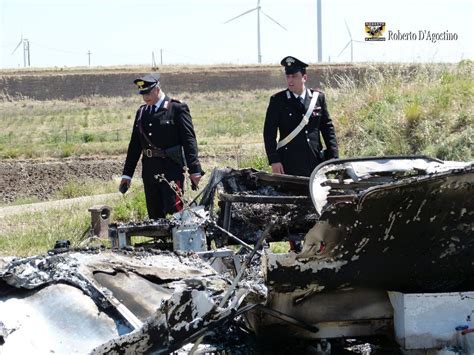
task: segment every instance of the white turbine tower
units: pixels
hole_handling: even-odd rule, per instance
[[[347,24],[346,20],[344,20],[350,39],[349,41],[340,52],[337,57],[339,57],[350,44],[351,58],[351,64],[353,61],[353,42],[364,43],[363,41],[354,40],[352,37],[351,33]]]
[[[261,57],[262,59],[261,50],[261,45],[260,24],[260,12],[268,18],[286,31],[288,30],[274,19],[265,13],[261,8],[260,4],[260,0],[258,0],[257,3],[257,7],[251,9],[243,13],[224,22],[224,24],[226,24],[238,18],[254,11],[257,11],[257,32],[258,54],[258,63],[261,64]]]
[[[28,66],[30,66],[30,53],[29,40],[23,38],[23,35],[21,35],[21,38],[18,44],[13,51],[11,55],[13,55],[22,43],[23,45],[23,53],[24,67],[26,67],[28,62]]]
[[[321,63],[322,61],[322,13],[321,0],[317,0],[317,32],[318,52],[318,62]]]

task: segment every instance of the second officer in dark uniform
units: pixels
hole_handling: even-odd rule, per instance
[[[142,156],[142,175],[145,191],[148,214],[151,219],[164,218],[167,213],[173,213],[182,209],[182,202],[168,183],[158,176],[163,176],[170,183],[175,183],[178,189],[182,191],[184,180],[184,167],[187,166],[193,186],[197,186],[203,172],[198,157],[197,143],[191,116],[188,106],[184,103],[170,98],[161,90],[159,82],[160,74],[152,73],[136,79],[134,83],[138,86],[138,93],[142,95],[145,103],[137,110],[120,186],[122,192],[128,188],[134,173],[138,161]]]
[[[323,161],[332,158],[338,158],[338,146],[334,127],[328,111],[324,94],[317,90],[306,88],[305,83],[307,79],[306,69],[308,65],[294,57],[289,56],[282,59],[280,64],[284,66],[288,88],[273,95],[270,99],[266,114],[263,133],[266,153],[273,173],[305,176],[309,176],[316,166]],[[321,134],[327,149],[324,152],[321,140]],[[277,143],[277,133],[279,133],[279,140]],[[302,120],[306,113],[306,121]]]

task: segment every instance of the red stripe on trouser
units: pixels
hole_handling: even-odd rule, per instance
[[[175,182],[177,186],[176,197],[175,203],[176,211],[180,212],[183,208],[183,203],[179,195],[182,194],[181,183],[179,180]]]

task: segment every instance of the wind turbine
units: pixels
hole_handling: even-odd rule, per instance
[[[13,51],[11,55],[13,55],[22,43],[23,43],[23,51],[24,67],[26,67],[26,63],[28,62],[28,66],[30,66],[30,53],[29,40],[27,39],[23,39],[23,35],[21,33],[21,38],[18,44]]]
[[[351,33],[347,24],[346,20],[344,20],[346,28],[348,32],[350,39],[349,41],[340,52],[337,57],[339,57],[350,44],[351,48],[351,64],[353,61],[353,41]]]
[[[350,44],[351,47],[351,64],[353,61],[353,42],[361,43],[365,43],[366,42],[355,40],[353,39],[351,33],[347,24],[346,20],[344,20],[346,27],[347,30],[349,34],[350,39],[349,41],[341,51],[338,55],[337,57],[339,57]]]
[[[246,11],[243,13],[224,22],[224,24],[226,24],[238,18],[254,11],[257,11],[257,32],[258,54],[258,63],[261,64],[261,57],[262,59],[261,50],[261,45],[260,24],[260,12],[268,18],[286,31],[288,30],[274,19],[265,13],[261,8],[260,4],[260,0],[257,1],[257,5],[256,7]]]

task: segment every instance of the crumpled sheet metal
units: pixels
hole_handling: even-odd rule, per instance
[[[179,259],[175,254],[167,252],[156,254],[136,254],[124,252],[103,251],[97,252],[73,252],[54,255],[38,256],[23,259],[13,260],[0,271],[0,277],[11,286],[32,289],[47,283],[64,281],[81,284],[79,274],[91,279],[94,272],[113,272],[117,270],[134,272],[146,277],[152,277],[165,281],[179,280],[188,277],[206,276],[215,274],[214,270],[197,257],[193,259],[187,258]]]
[[[124,332],[130,332],[131,329],[117,321],[106,312],[100,310],[93,300],[76,287],[61,283],[47,285],[34,290],[10,289],[8,295],[0,296],[0,318],[4,326],[6,335],[0,343],[0,353],[4,355],[11,354],[56,353],[56,354],[87,353],[93,348]],[[0,338],[2,332],[0,328]]]
[[[222,295],[211,294],[208,289],[205,289],[203,284],[203,289],[183,289],[175,292],[171,298],[165,301],[157,312],[145,322],[141,328],[103,344],[93,349],[92,354],[134,354],[147,352],[158,353],[167,353],[177,350],[188,343],[193,341],[203,334],[203,330],[220,325],[234,314],[239,305],[248,294],[248,290],[240,290],[229,302],[226,308],[222,309],[217,306]]]
[[[406,180],[428,178],[434,174],[450,173],[456,171],[467,169],[473,169],[474,162],[442,161],[424,157],[374,157],[370,158],[363,158],[336,160],[331,160],[319,165],[313,172],[310,178],[310,192],[313,203],[319,215],[323,212],[324,208],[329,207],[328,196],[332,194],[331,186],[327,184],[331,175],[344,173],[345,179],[341,182],[346,185],[345,190],[353,192],[359,192],[364,191],[368,188],[363,188],[357,187],[357,182],[370,182],[381,177],[385,178],[385,183],[380,180],[379,185]]]
[[[125,326],[101,345],[95,346],[94,353],[136,353],[148,351],[167,352],[177,349],[188,342],[190,338],[209,327],[224,321],[233,314],[250,291],[242,287],[221,310],[217,306],[231,282],[217,273],[197,256],[162,252],[158,254],[106,251],[97,252],[71,252],[55,255],[40,256],[10,261],[0,272],[0,286],[11,290],[15,288],[28,289],[30,293],[37,294],[48,285],[67,284],[77,287],[102,310],[118,324],[126,324],[129,319],[122,314],[126,299],[121,303],[114,297],[113,292],[102,285],[94,278],[94,274],[132,273],[170,290],[170,294],[163,297],[160,303],[154,305],[156,310],[143,323],[139,322],[124,333]],[[140,290],[127,290],[127,285],[122,285],[125,292],[140,297]],[[51,341],[68,343],[68,338],[54,339],[53,333]],[[42,350],[47,351],[55,347],[46,345]]]
[[[471,164],[458,164],[452,169],[437,170],[426,167],[430,173],[398,179],[394,181],[366,188],[358,192],[357,198],[351,202],[329,203],[322,208],[320,219],[306,235],[302,252],[298,254],[268,256],[265,269],[265,279],[270,291],[292,292],[297,289],[312,288],[325,292],[357,287],[366,287],[404,292],[452,292],[469,290],[474,281],[474,199],[468,197],[474,194],[474,170]]]

